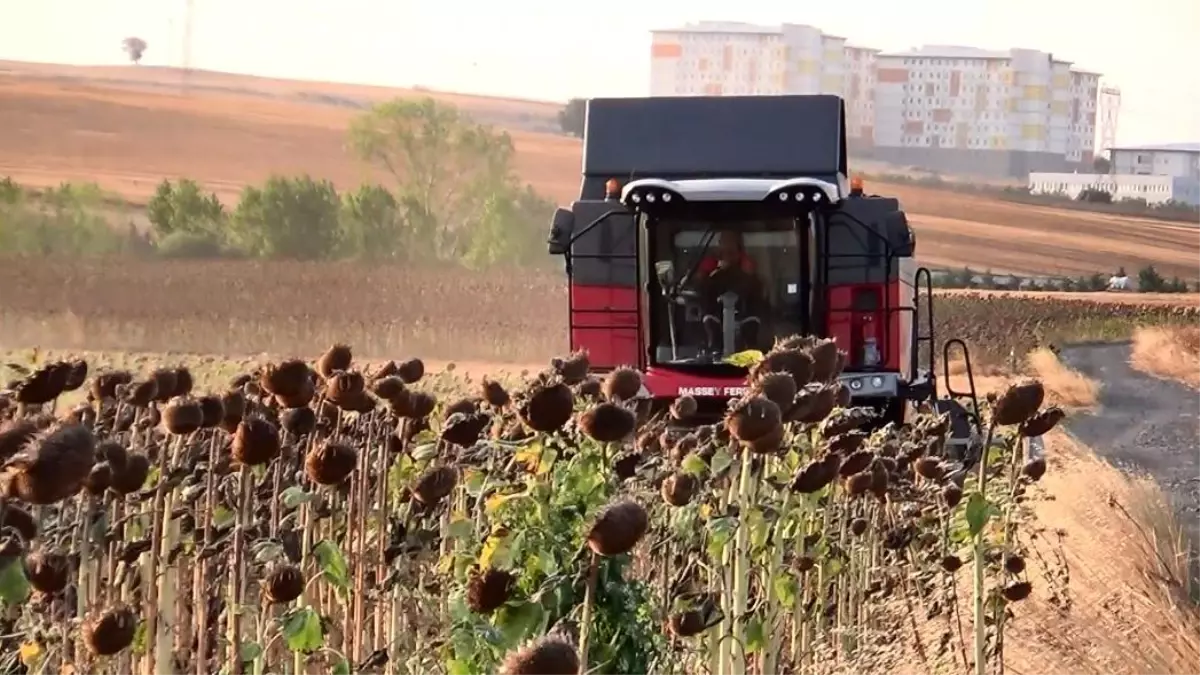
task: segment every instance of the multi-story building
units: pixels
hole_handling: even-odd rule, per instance
[[[1024,178],[1030,171],[1070,171],[1090,167],[1094,155],[1099,74],[1079,70],[1046,52],[1023,49],[989,51],[966,47],[934,46],[894,53],[847,45],[846,40],[803,25],[758,26],[741,23],[702,22],[675,29],[652,32],[651,96],[837,93],[847,100],[847,134],[854,147],[885,161],[937,171]]]
[[[825,93],[840,95],[847,99],[848,136],[870,140],[873,105],[870,88],[875,78],[871,66],[876,51],[847,46],[845,38],[829,35],[814,27],[795,24],[764,26],[726,22],[701,22],[680,28],[652,31],[651,62],[651,96],[810,94]]]
[[[875,113],[876,58],[879,50],[862,47],[848,46],[845,49],[845,81],[843,89],[847,110],[847,134],[856,149],[866,149],[873,145],[874,139]]]
[[[938,171],[1024,178],[1030,171],[1068,171],[1090,163],[1093,150],[1097,75],[1071,70],[1069,62],[1058,60],[1048,53],[1022,49],[999,52],[965,47],[933,46],[902,52],[876,55],[874,155],[883,161]]]

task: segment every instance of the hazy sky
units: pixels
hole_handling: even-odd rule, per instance
[[[596,2],[396,0],[194,0],[192,67],[283,77],[403,86],[417,84],[437,89],[558,100],[574,96],[647,94],[649,29],[702,20],[808,23],[857,44],[891,50],[926,44],[957,44],[988,48],[1025,47],[1050,51],[1084,68],[1100,72],[1123,93],[1118,143],[1200,141],[1200,0],[907,0],[807,1],[791,0],[657,0]],[[0,0],[11,8],[0,15],[0,58],[81,64],[122,64],[121,38],[134,34],[148,40],[147,65],[180,65],[185,0]]]

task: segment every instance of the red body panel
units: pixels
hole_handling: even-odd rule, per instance
[[[888,309],[898,308],[900,282],[896,280],[886,284],[850,284],[829,287],[829,313],[828,324],[829,336],[835,339],[840,347],[848,352],[848,368],[862,365],[865,340],[868,336],[875,338],[881,361],[876,367],[891,370],[899,370],[901,363],[901,354],[898,341],[901,331],[899,312],[892,311],[888,318]],[[854,310],[854,296],[864,292],[874,292],[878,294],[876,309],[868,311]]]
[[[729,397],[741,395],[746,389],[746,376],[726,377],[715,377],[708,375],[696,375],[662,367],[650,367],[645,371],[644,382],[647,389],[656,398],[673,398],[682,395]]]
[[[911,377],[912,326],[914,321],[913,300],[915,277],[915,267],[911,258],[900,258],[898,277],[885,284],[842,284],[829,287],[828,306],[830,310],[828,321],[829,337],[834,338],[840,347],[848,352],[847,371],[854,371],[862,367],[864,341],[867,336],[874,336],[882,361],[874,368],[902,373],[905,378]],[[874,290],[878,295],[877,309],[869,311],[853,311],[855,294],[866,290]]]
[[[599,369],[609,369],[621,366],[639,366],[638,293],[636,287],[612,286],[586,286],[572,283],[569,288],[571,307],[570,323],[571,327],[570,344],[572,350],[586,349],[592,366]],[[611,314],[595,310],[612,310]]]
[[[643,362],[638,319],[640,308],[637,288],[621,286],[588,286],[572,283],[569,289],[572,307],[570,344],[572,350],[587,349],[593,368],[603,371],[622,366],[645,368],[645,385],[653,396],[674,398],[683,392],[693,395],[733,396],[745,385],[744,377],[717,377],[691,374],[664,367],[649,367]],[[913,317],[912,307],[913,277],[911,259],[902,261],[899,277],[886,284],[844,284],[829,287],[828,336],[850,355],[846,368],[848,373],[862,369],[863,338],[873,334],[882,360],[874,369],[898,372],[906,378],[911,377],[910,368],[911,333]],[[852,311],[855,294],[864,290],[874,290],[880,294],[876,309],[869,311]]]

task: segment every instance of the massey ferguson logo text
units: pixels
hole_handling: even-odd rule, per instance
[[[680,387],[678,390],[678,396],[724,396],[728,397],[741,396],[747,393],[748,388],[744,386],[732,386],[728,387]]]

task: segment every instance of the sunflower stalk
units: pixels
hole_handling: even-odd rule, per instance
[[[742,450],[738,492],[739,521],[735,536],[735,556],[732,568],[733,610],[733,622],[734,648],[731,650],[726,672],[731,674],[747,672],[746,646],[747,636],[747,618],[749,591],[749,582],[752,575],[750,553],[751,544],[749,527],[746,520],[751,510],[755,507],[753,490],[755,482],[753,474],[753,455],[749,446],[744,446]]]
[[[985,598],[985,527],[981,527],[973,538],[973,574],[972,578],[974,631],[973,641],[974,675],[986,675],[986,647]],[[988,463],[997,422],[993,419],[989,423],[988,430],[979,461],[976,490],[986,501],[986,494]]]

